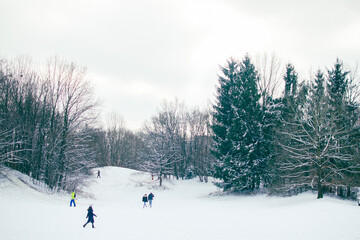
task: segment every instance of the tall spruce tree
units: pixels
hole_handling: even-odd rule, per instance
[[[244,60],[239,63],[233,60],[228,61],[228,67],[222,68],[224,77],[219,77],[220,86],[218,88],[217,105],[214,106],[214,122],[213,126],[215,145],[215,149],[214,153],[218,160],[218,164],[216,167],[217,176],[223,180],[223,186],[224,190],[231,190],[242,191],[247,190],[252,191],[259,187],[265,171],[266,156],[264,153],[265,143],[263,135],[263,114],[259,103],[260,95],[257,88],[257,82],[259,78],[257,71],[251,61],[249,56],[245,56]]]
[[[298,75],[293,65],[289,63],[286,67],[286,72],[283,78],[285,82],[285,88],[283,100],[283,111],[282,118],[286,121],[290,121],[297,110],[296,99],[298,91]]]
[[[217,92],[217,102],[214,106],[213,119],[212,129],[214,134],[213,137],[214,141],[213,154],[217,160],[217,164],[215,166],[215,176],[223,180],[225,184],[224,187],[226,189],[231,187],[230,183],[232,179],[233,171],[229,166],[232,159],[229,153],[232,148],[232,143],[228,137],[228,131],[233,122],[234,114],[232,106],[232,94],[235,83],[238,79],[239,69],[239,62],[231,58],[227,61],[227,65],[224,67],[220,67],[222,74],[218,76],[219,85],[216,90]]]
[[[345,92],[348,86],[348,80],[347,75],[350,73],[343,70],[343,63],[338,59],[337,59],[333,69],[329,70],[328,71],[328,80],[327,89],[330,101],[330,106],[332,107],[332,111],[341,113],[344,109],[345,101]]]
[[[358,178],[359,171],[358,166],[359,165],[358,161],[355,157],[357,150],[355,146],[359,139],[359,128],[357,123],[359,118],[358,109],[358,104],[351,101],[346,94],[348,90],[351,91],[349,84],[349,72],[344,70],[343,64],[341,60],[337,59],[332,70],[328,70],[328,78],[327,91],[329,96],[330,114],[337,117],[335,122],[333,131],[340,131],[343,133],[341,138],[336,142],[339,147],[339,151],[344,155],[351,156],[351,161],[346,161],[338,162],[336,158],[331,160],[339,167],[348,170],[346,174],[338,175],[332,179],[338,185],[342,186],[347,185],[346,192],[343,187],[338,187],[338,194],[343,197],[345,197],[345,191],[350,198],[350,187],[354,185],[354,179]]]
[[[315,77],[314,82],[309,88],[309,95],[303,95],[307,101],[301,109],[299,106],[299,111],[295,112],[293,119],[289,122],[286,122],[286,127],[281,130],[282,141],[280,143],[286,155],[277,165],[280,175],[283,180],[282,184],[283,190],[294,192],[303,191],[309,189],[318,189],[318,198],[322,198],[323,194],[323,186],[328,184],[328,178],[332,173],[329,166],[329,156],[336,154],[336,149],[333,145],[339,134],[329,131],[332,121],[327,115],[328,104],[325,97],[324,86],[324,78],[322,73],[318,71]],[[297,102],[300,102],[300,93]]]
[[[290,138],[283,133],[288,132],[293,132],[295,127],[292,123],[298,111],[297,101],[298,89],[298,75],[293,65],[289,63],[286,65],[286,69],[283,78],[285,86],[284,89],[283,97],[275,101],[273,107],[273,111],[279,113],[275,115],[274,123],[275,127],[273,139],[274,138],[275,140],[274,148],[276,153],[274,155],[274,161],[271,167],[270,171],[272,175],[271,184],[271,191],[280,192],[284,192],[284,187],[289,182],[287,178],[285,178],[286,174],[278,167],[283,163],[288,160],[290,160],[287,152],[283,146],[290,146],[294,144]]]

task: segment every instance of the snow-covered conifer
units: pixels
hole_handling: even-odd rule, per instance
[[[226,191],[227,189],[244,191],[248,190],[252,191],[259,187],[265,171],[265,165],[267,158],[264,149],[265,145],[265,141],[263,133],[263,114],[259,103],[260,95],[257,88],[257,82],[259,78],[257,71],[251,61],[249,56],[245,56],[244,60],[240,62],[230,59],[227,66],[222,68],[223,76],[219,76],[219,86],[217,90],[217,103],[214,107],[214,122],[213,127],[215,144],[214,153],[218,161],[216,168],[216,176],[223,180],[223,187]]]

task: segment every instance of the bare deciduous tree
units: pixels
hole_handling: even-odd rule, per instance
[[[189,133],[189,137],[188,142],[190,150],[189,150],[192,161],[191,163],[194,169],[194,174],[199,177],[201,182],[205,180],[207,183],[207,178],[210,174],[214,160],[214,159],[210,151],[212,143],[212,139],[210,127],[210,115],[209,111],[202,111],[195,109],[189,113],[188,117]]]
[[[261,96],[262,106],[266,106],[268,97],[275,98],[281,94],[280,86],[281,80],[281,63],[279,59],[273,54],[269,57],[265,52],[265,54],[257,56],[256,61],[256,67],[259,73],[260,77],[258,82],[258,86]]]
[[[285,150],[288,155],[280,161],[277,165],[280,175],[284,180],[284,189],[289,190],[304,188],[304,189],[311,188],[318,190],[318,198],[322,198],[324,187],[349,186],[349,176],[360,173],[360,164],[354,157],[352,151],[356,146],[352,140],[357,135],[359,130],[356,125],[339,126],[337,123],[343,118],[342,114],[335,112],[331,112],[331,106],[328,98],[325,94],[324,81],[323,75],[319,70],[314,81],[317,83],[312,86],[310,96],[301,113],[296,112],[291,122],[287,121],[282,122],[286,127],[280,133],[281,138],[279,141],[280,146]]]
[[[183,106],[176,101],[171,103],[164,101],[162,107],[163,108],[156,116],[152,118],[151,122],[145,125],[144,133],[143,137],[146,148],[142,155],[143,159],[143,169],[153,174],[157,175],[160,181],[160,187],[162,184],[163,176],[170,175],[178,176],[179,164],[182,158],[181,154],[180,121],[182,121],[181,114],[182,113],[181,109]]]
[[[48,62],[47,73],[47,77],[53,85],[52,89],[53,93],[52,104],[52,113],[51,128],[55,127],[56,116],[57,117],[62,120],[57,124],[61,127],[61,132],[59,136],[55,137],[60,139],[57,144],[60,150],[57,156],[58,168],[56,180],[58,187],[62,187],[65,181],[67,166],[72,164],[71,159],[71,155],[68,151],[75,145],[68,145],[72,142],[70,140],[76,136],[77,130],[88,124],[97,117],[96,109],[98,102],[94,101],[92,89],[90,84],[86,77],[86,72],[84,68],[78,67],[73,63],[68,63],[57,58],[53,58]]]

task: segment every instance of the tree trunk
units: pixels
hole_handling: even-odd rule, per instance
[[[318,194],[317,199],[319,199],[323,198],[323,187],[320,180],[318,182]]]
[[[208,176],[204,176],[204,179],[207,184],[208,181]]]
[[[199,178],[200,182],[203,182],[204,180],[202,175],[199,175]]]

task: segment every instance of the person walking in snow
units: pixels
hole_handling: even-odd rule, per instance
[[[147,194],[145,194],[142,199],[143,204],[144,202],[143,208],[147,207],[147,205],[148,199]]]
[[[86,225],[91,222],[92,224],[92,228],[94,228],[94,216],[97,217],[95,213],[94,215],[93,209],[91,204],[87,210],[88,212],[86,218],[88,218],[87,222],[83,225],[84,229]]]
[[[97,174],[97,178],[101,178],[100,174],[100,170],[98,170]]]
[[[74,190],[71,194],[70,208],[73,204],[74,206],[75,208],[76,206],[76,201],[75,203],[76,194]]]
[[[152,207],[152,201],[154,197],[154,194],[152,192],[148,195],[148,199],[150,208]]]

